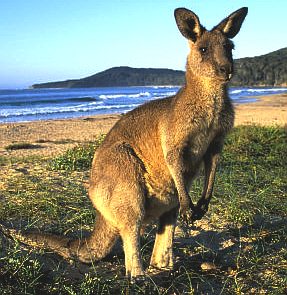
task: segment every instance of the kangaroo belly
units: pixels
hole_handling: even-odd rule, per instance
[[[156,175],[145,174],[146,191],[147,190],[145,201],[145,223],[149,223],[149,222],[158,218],[164,213],[169,211],[174,208],[178,206],[178,198],[176,189],[173,181],[169,173],[159,173]]]
[[[148,195],[145,202],[145,213],[144,222],[147,223],[152,222],[150,221],[156,220],[163,214],[178,206],[179,204],[177,194],[174,189],[174,191],[172,192],[168,192],[166,191],[161,194],[157,195]]]

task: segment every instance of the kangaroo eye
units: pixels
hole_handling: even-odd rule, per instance
[[[208,49],[207,47],[200,47],[199,49],[201,53],[206,53]]]

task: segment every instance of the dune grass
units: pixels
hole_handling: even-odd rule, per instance
[[[120,243],[107,258],[90,266],[66,261],[54,254],[22,245],[0,234],[0,286],[1,294],[284,294],[287,290],[287,237],[286,233],[287,215],[287,163],[286,150],[287,136],[284,128],[274,127],[243,126],[235,128],[228,137],[218,171],[213,199],[209,211],[202,221],[187,225],[179,222],[174,248],[176,261],[173,273],[163,273],[156,276],[148,276],[145,281],[132,284],[124,277],[124,257]],[[84,235],[93,228],[94,213],[83,184],[88,178],[92,155],[102,139],[101,137],[95,144],[77,147],[68,151],[59,157],[48,160],[19,160],[17,169],[2,159],[2,168],[8,171],[1,183],[0,200],[0,222],[14,228],[39,230],[73,236]],[[144,265],[148,265],[153,244],[155,225],[148,227],[141,241],[141,253]],[[191,194],[195,200],[200,194],[202,183],[202,176],[195,181]],[[28,173],[23,173],[23,165]]]
[[[67,150],[64,154],[59,156],[55,158],[50,161],[50,168],[53,170],[77,171],[84,171],[90,169],[94,153],[97,147],[98,148],[104,139],[105,135],[101,135],[92,143],[79,145],[71,149]]]

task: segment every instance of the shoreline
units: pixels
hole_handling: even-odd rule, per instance
[[[108,115],[98,115],[85,117],[56,120],[39,121],[8,123],[0,123],[0,156],[17,157],[36,155],[47,157],[53,156],[59,154],[72,147],[78,144],[92,142],[101,134],[107,133],[120,118],[122,114],[112,114]],[[256,101],[240,104],[235,104],[235,126],[242,125],[258,124],[264,126],[270,126],[274,125],[283,126],[287,126],[287,93],[278,94],[263,96],[258,96]],[[30,149],[8,150],[4,149],[9,145],[18,143],[27,143],[35,145],[35,148]]]
[[[241,104],[234,104],[235,108],[235,126],[241,125],[245,125],[256,124],[263,126],[272,126],[276,125],[281,126],[287,126],[287,92],[284,93],[271,95],[261,96],[255,97],[258,99],[254,102],[250,102]]]

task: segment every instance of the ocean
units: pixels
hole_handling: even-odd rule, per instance
[[[73,118],[94,115],[104,114],[125,113],[142,104],[148,101],[173,95],[178,91],[179,87],[173,86],[151,86],[143,87],[117,87],[95,88],[69,89],[30,89],[8,90],[0,90],[0,123],[15,122],[26,122],[40,120],[47,120]],[[287,92],[287,88],[261,88],[242,87],[238,88],[229,88],[229,95],[235,103],[247,103],[255,101],[257,96]]]

